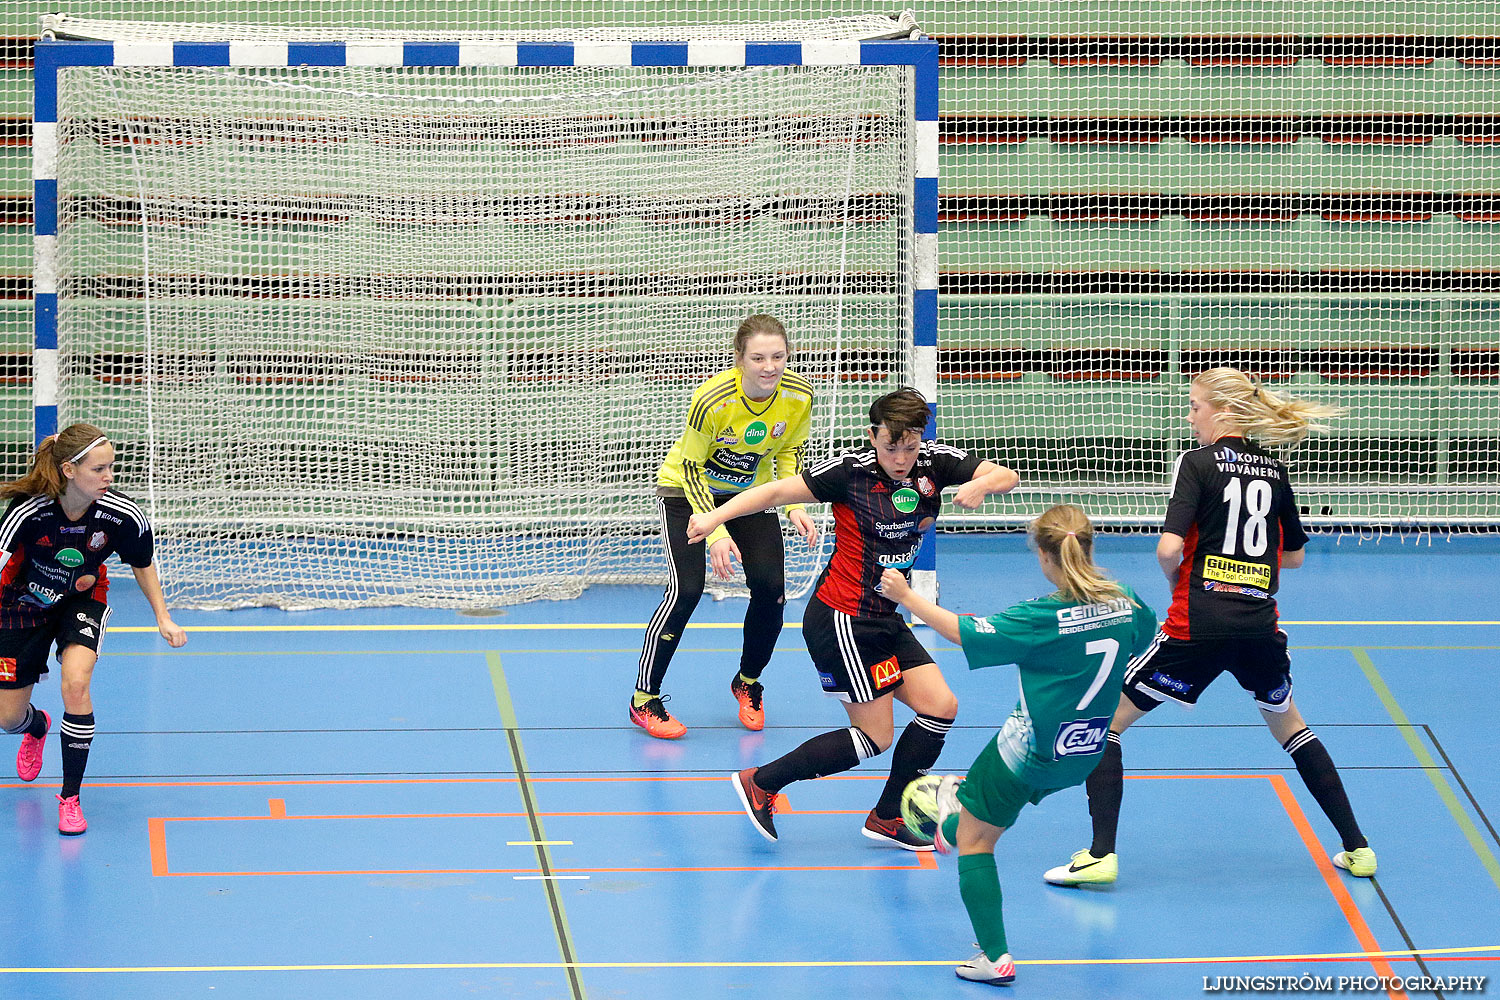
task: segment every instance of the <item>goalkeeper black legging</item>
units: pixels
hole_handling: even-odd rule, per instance
[[[688,544],[686,536],[687,523],[692,511],[686,498],[658,497],[658,512],[669,564],[669,575],[665,596],[648,624],[638,670],[637,689],[657,694],[686,625],[703,593],[706,575],[705,555],[706,543]],[[744,625],[740,671],[747,677],[759,677],[770,658],[782,626],[785,598],[783,541],[778,515],[771,510],[728,521],[726,527],[739,549],[750,597]]]

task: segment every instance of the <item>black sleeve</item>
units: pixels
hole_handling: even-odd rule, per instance
[[[123,562],[135,568],[145,568],[152,564],[154,556],[154,532],[148,523],[143,522],[141,530],[130,538],[121,538],[116,546],[116,552]]]
[[[1196,463],[1192,461],[1192,451],[1179,456],[1173,476],[1172,492],[1162,530],[1186,538],[1196,521],[1201,489],[1201,485]]]
[[[969,482],[980,465],[984,460],[962,449],[947,444],[933,444],[931,448],[931,458],[935,475],[940,489]]]
[[[1281,529],[1281,543],[1283,551],[1297,551],[1305,547],[1308,541],[1308,537],[1301,523],[1298,505],[1291,484],[1284,480],[1284,485],[1280,493],[1280,501],[1277,514]]]
[[[800,475],[817,501],[824,502],[843,502],[848,496],[849,480],[853,456],[848,454],[825,461],[810,469],[805,469]]]

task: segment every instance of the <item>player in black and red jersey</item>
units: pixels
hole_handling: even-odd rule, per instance
[[[1049,883],[1071,886],[1112,883],[1118,871],[1115,842],[1123,784],[1120,734],[1167,699],[1190,707],[1218,675],[1227,670],[1252,696],[1266,724],[1290,756],[1305,784],[1339,833],[1343,847],[1333,862],[1356,876],[1369,877],[1376,871],[1376,857],[1358,827],[1333,760],[1294,706],[1286,635],[1278,627],[1276,600],[1280,570],[1301,567],[1307,541],[1285,465],[1260,446],[1292,448],[1338,410],[1272,392],[1233,368],[1213,368],[1197,376],[1190,387],[1188,422],[1200,446],[1178,458],[1157,558],[1173,593],[1168,617],[1151,645],[1130,664],[1101,761],[1086,783],[1094,836],[1092,847],[1044,874]]]
[[[186,644],[186,632],[171,620],[153,563],[153,536],[147,517],[133,501],[112,489],[115,450],[102,431],[90,424],[74,424],[40,444],[26,477],[0,486],[0,496],[11,499],[0,524],[0,731],[23,735],[17,759],[17,776],[28,783],[39,775],[50,717],[29,702],[33,685],[49,672],[48,655],[55,644],[62,677],[62,785],[59,797],[59,833],[76,836],[88,829],[80,806],[80,789],[96,726],[89,686],[110,615],[106,558],[115,553],[129,565],[154,612],[160,633],[174,648]]]
[[[803,635],[826,692],[842,701],[852,726],[817,736],[775,761],[731,776],[743,804],[763,837],[777,839],[772,816],[775,794],[791,782],[843,772],[886,750],[894,740],[893,699],[899,699],[917,714],[896,743],[889,778],[862,831],[868,837],[915,851],[932,851],[932,843],[908,832],[900,816],[900,797],[908,782],[935,764],[957,711],[957,701],[930,655],[912,633],[894,604],[878,592],[885,568],[911,570],[923,534],[939,514],[943,489],[958,486],[952,502],[965,509],[976,509],[989,494],[1011,491],[1020,479],[1013,471],[920,436],[929,421],[929,406],[917,390],[903,389],[878,398],[870,408],[870,448],[831,459],[800,474],[750,489],[711,512],[696,514],[689,520],[689,540],[701,540],[724,521],[786,503],[821,501],[833,503],[835,548],[804,614]]]

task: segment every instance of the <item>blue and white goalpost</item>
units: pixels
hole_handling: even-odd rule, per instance
[[[175,606],[487,605],[575,594],[589,583],[659,579],[648,500],[654,466],[677,433],[691,387],[729,363],[728,338],[745,314],[769,311],[788,325],[798,368],[819,391],[812,457],[859,444],[871,396],[912,384],[937,405],[938,46],[904,21],[865,18],[860,25],[764,25],[769,42],[724,37],[725,29],[684,29],[684,40],[658,41],[587,31],[570,40],[504,35],[306,40],[291,30],[66,21],[59,29],[105,39],[38,42],[35,75],[35,405],[37,438],[81,418],[111,429],[160,529],[162,580]],[[789,589],[805,590],[825,555],[789,545]],[[934,542],[927,540],[915,573],[926,591],[935,589]]]

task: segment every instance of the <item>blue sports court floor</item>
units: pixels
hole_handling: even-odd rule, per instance
[[[746,822],[725,776],[845,722],[841,709],[822,695],[799,638],[800,600],[766,676],[768,729],[755,735],[738,728],[726,684],[736,665],[742,602],[705,600],[668,678],[672,709],[691,729],[675,744],[651,740],[625,720],[643,624],[660,596],[652,587],[598,587],[574,602],[530,604],[485,617],[430,611],[180,613],[191,642],[174,652],[156,634],[143,599],[123,583],[94,687],[99,727],[83,797],[90,832],[73,840],[55,834],[58,743],[51,736],[41,780],[0,785],[0,857],[11,925],[0,937],[0,997],[74,998],[664,997],[981,996],[987,988],[957,981],[950,967],[973,951],[952,861],[887,849],[858,835],[884,775],[877,766],[788,789],[779,844],[766,844]],[[1026,811],[998,848],[1018,997],[1189,997],[1221,992],[1238,977],[1355,978],[1368,996],[1461,996],[1394,980],[1500,976],[1500,779],[1493,737],[1500,708],[1500,616],[1492,602],[1500,540],[1392,537],[1374,541],[1315,539],[1305,569],[1286,574],[1281,607],[1292,642],[1297,703],[1333,754],[1381,867],[1369,882],[1332,869],[1335,836],[1248,700],[1226,677],[1190,713],[1167,705],[1126,734],[1120,881],[1104,891],[1046,887],[1040,873],[1090,841],[1084,795],[1073,789]],[[986,614],[1046,587],[1019,537],[942,538],[944,604]],[[962,703],[939,770],[962,771],[1016,700],[1014,668],[967,672],[956,649],[922,629]],[[1105,537],[1099,559],[1166,611],[1150,537]],[[59,715],[56,679],[38,687],[38,704]]]

